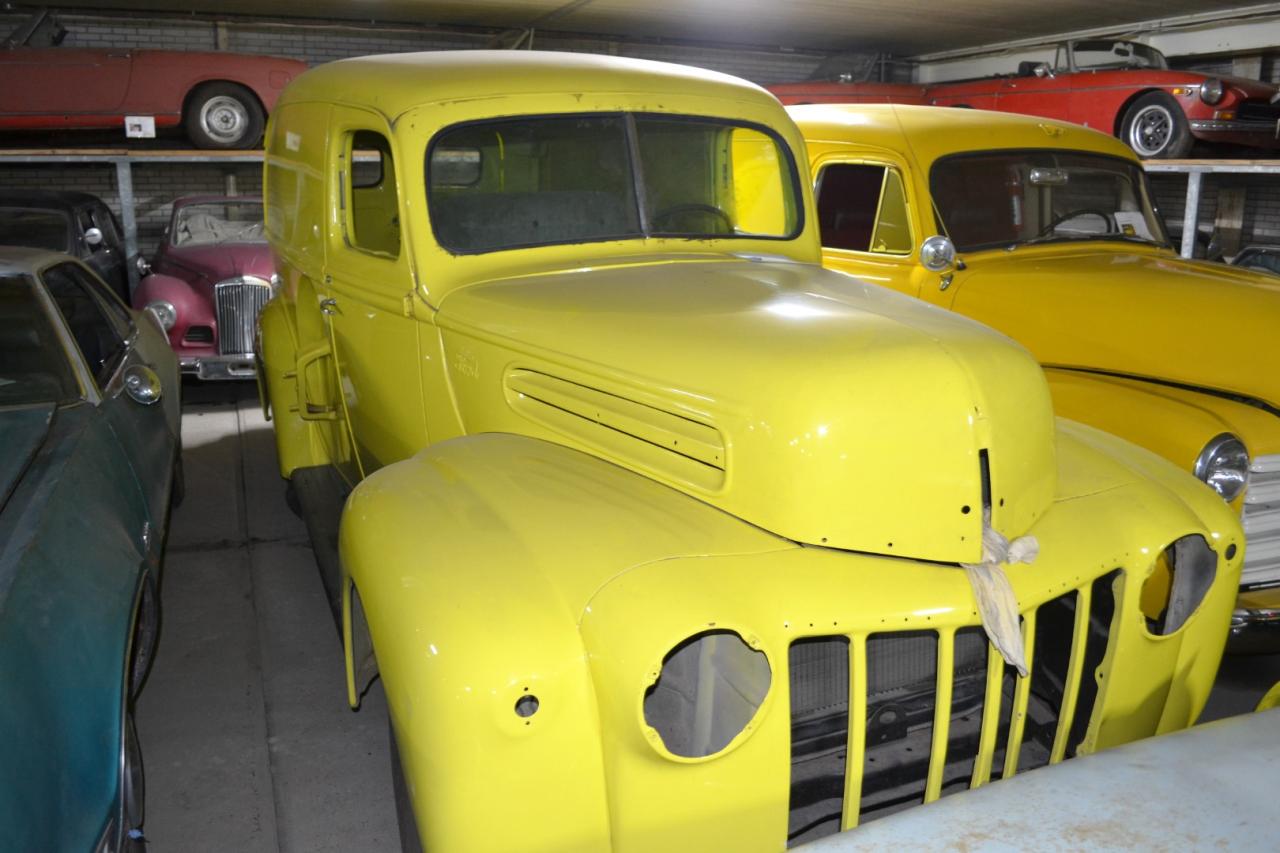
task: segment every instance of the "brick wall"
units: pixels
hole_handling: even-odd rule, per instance
[[[1193,57],[1185,59],[1171,58],[1169,63],[1172,68],[1223,76],[1233,76],[1233,64],[1231,58],[1216,57],[1206,58]],[[1266,52],[1261,56],[1261,73],[1258,78],[1266,82],[1280,83],[1280,52]]]
[[[235,191],[240,195],[261,195],[261,167],[254,164],[229,164],[217,165],[195,164],[144,164],[133,167],[133,189],[139,234],[139,249],[148,257],[155,249],[170,215],[172,202],[177,197],[196,194],[222,194],[228,191],[228,176],[234,176]],[[0,187],[82,190],[99,196],[119,214],[120,208],[115,166],[111,164],[21,165],[0,164]]]
[[[1241,246],[1257,243],[1268,244],[1280,244],[1280,175],[1206,174],[1202,180],[1198,217],[1199,232],[1206,235],[1213,227],[1217,212],[1219,189],[1245,187],[1246,195]],[[1186,176],[1178,174],[1152,174],[1151,183],[1167,227],[1178,242],[1180,238],[1185,210]]]
[[[252,22],[240,20],[147,19],[134,16],[60,15],[69,31],[66,46],[215,50],[221,38],[229,51],[287,56],[314,64],[370,53],[487,47],[493,35],[488,32],[405,26],[367,26],[347,24]],[[539,32],[534,43],[536,48],[607,54],[685,63],[741,76],[762,84],[805,80],[822,62],[822,54],[790,51],[586,38]],[[167,218],[172,199],[185,194],[224,192],[227,175],[234,175],[240,194],[260,193],[260,170],[253,165],[139,165],[134,174],[141,248],[148,252],[154,247]],[[1212,223],[1216,208],[1216,193],[1220,182],[1245,182],[1249,188],[1246,212],[1246,242],[1280,242],[1280,178],[1253,176],[1209,176],[1202,189],[1200,222]],[[17,166],[0,164],[0,186],[32,186],[85,189],[103,197],[118,210],[114,166]],[[1162,210],[1173,232],[1180,232],[1186,180],[1180,176],[1156,176],[1153,180]],[[1209,59],[1173,64],[1214,73],[1230,73],[1230,60]],[[1280,80],[1280,54],[1267,54],[1263,61],[1263,79]],[[6,32],[24,19],[24,15],[0,12],[0,32]]]

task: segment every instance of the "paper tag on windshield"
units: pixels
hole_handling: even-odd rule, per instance
[[[1144,214],[1139,211],[1119,211],[1114,214],[1114,219],[1119,230],[1127,236],[1136,237],[1149,240],[1154,238],[1148,227]]]
[[[154,116],[125,116],[126,138],[155,138],[156,133]]]

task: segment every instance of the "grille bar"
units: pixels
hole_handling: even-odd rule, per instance
[[[841,831],[857,827],[859,819],[859,804],[861,800],[863,774],[866,749],[867,694],[866,690],[867,680],[866,635],[860,635],[852,639],[850,649],[852,677],[850,681],[849,708],[850,727],[845,774],[845,789],[841,823]]]
[[[1029,673],[1028,677],[1017,677],[1013,711],[1006,751],[1002,778],[1013,776],[1016,772],[1024,734],[1028,708],[1030,700],[1031,678]],[[1034,655],[1034,646],[1036,610],[1031,609],[1023,617],[1023,648],[1026,665],[1030,674],[1035,664]]]
[[[989,644],[983,719],[980,736],[979,751],[970,788],[977,788],[989,782],[998,735],[1001,710],[1004,663],[1001,656],[994,646]]]
[[[1090,623],[1091,603],[1091,588],[1086,586],[1077,592],[1075,620],[1071,645],[1070,660],[1068,665],[1063,700],[1050,758],[1050,764],[1057,764],[1064,758],[1075,712],[1084,665]]]
[[[267,282],[246,277],[215,284],[215,298],[218,327],[218,350],[221,355],[247,355],[253,353],[254,334],[258,313],[270,298],[271,288]]]
[[[936,703],[933,726],[933,737],[924,798],[925,803],[936,801],[940,797],[947,758],[948,737],[952,711],[952,695],[954,668],[954,645],[955,633],[953,629],[940,632],[938,645],[936,687]]]

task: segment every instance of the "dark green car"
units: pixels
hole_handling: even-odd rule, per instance
[[[141,848],[142,768],[132,721],[133,700],[145,676],[157,636],[160,557],[173,490],[182,482],[174,475],[179,443],[179,373],[161,327],[149,316],[131,311],[87,267],[62,254],[0,247],[0,689],[5,697],[0,703],[0,847],[13,850],[108,851]]]

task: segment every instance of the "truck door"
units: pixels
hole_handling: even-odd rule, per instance
[[[408,457],[427,444],[418,366],[417,321],[413,315],[416,300],[408,242],[402,239],[403,190],[394,143],[382,118],[372,112],[335,106],[331,112],[329,150],[330,208],[334,213],[327,237],[323,308],[331,339],[340,400],[351,429],[357,465],[365,475],[386,464]]]

